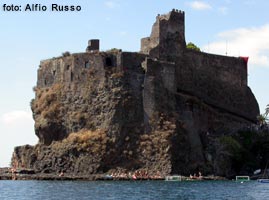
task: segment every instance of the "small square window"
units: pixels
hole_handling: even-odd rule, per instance
[[[89,62],[85,62],[85,68],[88,68],[86,69],[90,68],[90,62],[88,61]]]

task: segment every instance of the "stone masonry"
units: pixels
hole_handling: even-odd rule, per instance
[[[27,154],[24,147],[17,147],[12,159],[16,165],[29,167],[39,171],[47,169],[51,172],[60,171],[62,166],[69,173],[100,173],[120,167],[128,170],[145,169],[153,172],[160,171],[165,174],[174,173],[186,174],[198,169],[203,169],[213,173],[218,172],[221,176],[225,173],[215,161],[217,155],[208,150],[207,136],[231,134],[235,131],[248,126],[256,122],[256,117],[259,113],[259,109],[256,99],[247,84],[247,64],[240,58],[216,55],[190,50],[186,48],[184,23],[185,13],[175,9],[167,14],[157,16],[150,37],[141,39],[141,51],[133,53],[114,50],[99,53],[99,40],[90,40],[86,53],[74,54],[42,61],[38,70],[38,79],[36,89],[36,96],[31,105],[35,122],[35,131],[40,143],[34,147],[27,147]],[[58,156],[56,144],[63,144],[71,133],[78,133],[82,130],[88,130],[93,131],[104,130],[106,136],[105,149],[102,153],[88,154],[86,150],[78,154],[66,146],[57,149],[63,153]],[[49,160],[62,158],[64,164]]]

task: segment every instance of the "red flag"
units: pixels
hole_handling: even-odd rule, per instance
[[[244,57],[240,56],[241,60],[242,58],[247,66],[248,62],[249,57]]]

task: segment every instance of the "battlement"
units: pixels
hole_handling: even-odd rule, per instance
[[[184,17],[185,16],[185,12],[177,9],[172,9],[172,11],[171,11],[167,14],[159,14],[156,16],[156,20],[164,20],[162,19],[168,20],[170,18],[171,14],[176,14],[180,15]]]

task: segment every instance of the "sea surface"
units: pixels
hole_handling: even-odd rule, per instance
[[[269,200],[269,183],[259,183],[256,181],[243,182],[243,183],[232,181],[217,181],[183,182],[148,181],[100,181],[96,182],[84,181],[0,181],[0,200],[33,200],[37,199],[44,200],[48,199],[57,200],[72,200],[76,199],[81,200],[87,199],[100,200],[121,200],[126,199],[131,200],[135,199],[160,200],[178,199],[179,200],[195,200],[193,199],[206,200],[210,199],[219,200],[229,199],[244,200],[250,200],[254,199],[265,200]]]

